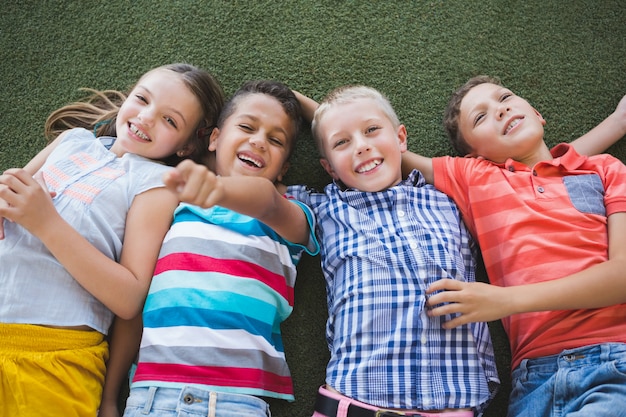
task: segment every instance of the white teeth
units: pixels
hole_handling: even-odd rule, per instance
[[[514,119],[508,127],[506,128],[505,133],[506,134],[514,127],[520,122],[520,119]]]
[[[130,125],[130,130],[136,135],[140,137],[142,139],[146,141],[150,141],[150,138],[147,136],[142,132],[133,124]]]
[[[357,172],[359,173],[363,173],[369,171],[373,169],[377,166],[381,164],[383,162],[380,160],[376,160],[360,167]]]
[[[238,155],[239,159],[245,161],[249,162],[256,166],[256,167],[260,168],[262,167],[262,163],[261,162],[246,155],[240,154],[242,155]]]

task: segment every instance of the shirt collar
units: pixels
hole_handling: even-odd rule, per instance
[[[412,170],[409,174],[406,179],[401,181],[393,187],[389,187],[388,189],[396,187],[402,185],[406,185],[410,186],[419,187],[426,185],[426,181],[420,171],[416,170]],[[346,188],[342,182],[338,180],[333,180],[334,186],[338,188],[341,192],[354,191],[360,191],[353,188]],[[387,190],[387,189],[379,191],[382,192]]]
[[[569,171],[578,169],[587,159],[587,156],[580,155],[576,151],[569,143],[560,143],[551,149],[550,152],[553,158],[552,160],[538,162],[536,166],[552,166],[557,167],[561,166]],[[509,158],[505,163],[497,165],[510,171],[529,171],[537,167],[529,167],[524,164]]]

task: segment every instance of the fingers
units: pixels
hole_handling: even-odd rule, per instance
[[[216,175],[203,165],[197,164],[189,160],[185,160],[178,165],[175,169],[165,174],[163,179],[167,188],[176,193],[180,201],[204,207],[212,206],[211,196],[215,189],[217,181]]]
[[[26,192],[28,188],[34,181],[30,175],[24,171],[19,169],[9,169],[0,176],[0,198],[5,201],[5,206],[16,205],[20,195]]]
[[[445,316],[450,316],[457,315],[453,319],[443,323],[443,328],[448,329],[454,328],[466,324],[470,321],[463,310],[464,306],[461,302],[462,298],[461,290],[464,288],[465,283],[451,279],[443,279],[437,281],[429,286],[426,292],[428,309],[427,314],[432,317]]]
[[[166,187],[173,192],[178,193],[182,191],[184,186],[184,181],[179,171],[175,169],[166,172],[163,176],[163,181]]]
[[[34,177],[33,177],[36,182],[47,192],[48,192],[48,188],[46,183],[42,172],[41,171],[37,173],[36,173]]]
[[[463,288],[463,283],[459,281],[451,279],[442,279],[437,281],[430,285],[426,291],[427,294],[432,294],[439,291],[455,291],[459,290]]]
[[[449,321],[443,323],[442,326],[445,329],[452,329],[470,323],[470,320],[468,320],[466,315],[460,315]]]
[[[32,227],[36,227],[41,224],[40,219],[47,217],[43,213],[50,208],[54,209],[51,197],[57,193],[48,191],[47,187],[41,173],[35,178],[23,169],[8,169],[0,177],[0,217],[10,221],[19,223],[33,233]]]

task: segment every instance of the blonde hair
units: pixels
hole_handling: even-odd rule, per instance
[[[348,85],[337,88],[332,91],[324,98],[315,112],[313,118],[311,125],[311,132],[317,144],[319,152],[323,155],[322,137],[321,136],[319,124],[324,115],[327,111],[335,106],[349,104],[359,100],[369,99],[373,101],[388,118],[395,128],[400,127],[400,122],[396,113],[389,101],[384,95],[377,90],[371,87],[360,85]]]

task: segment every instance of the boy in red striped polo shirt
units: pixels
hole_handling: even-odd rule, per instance
[[[465,221],[479,243],[491,284],[442,280],[430,286],[430,315],[462,314],[444,325],[451,328],[465,323],[501,319],[509,337],[512,352],[513,386],[508,415],[532,417],[562,415],[626,416],[626,228],[626,168],[620,160],[609,155],[583,156],[577,152],[596,153],[626,135],[626,97],[622,99],[614,113],[573,145],[562,143],[551,149],[544,142],[544,119],[528,102],[501,85],[497,80],[482,76],[470,80],[454,94],[446,110],[444,122],[454,147],[465,158],[443,157],[430,159],[406,152],[402,170],[418,169],[439,189],[453,198],[461,210]]]

